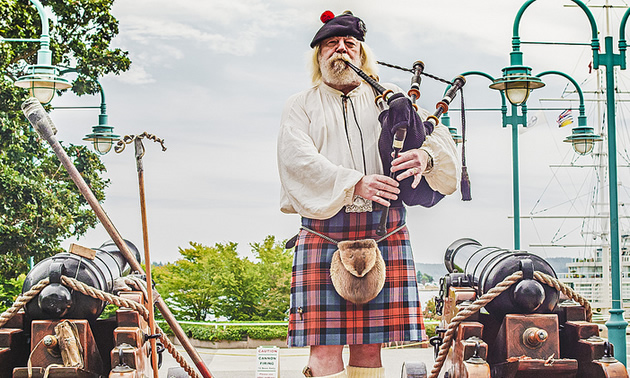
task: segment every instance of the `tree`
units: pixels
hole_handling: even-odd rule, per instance
[[[417,282],[421,284],[425,284],[433,282],[434,280],[432,276],[421,272],[419,271],[417,271]]]
[[[26,91],[12,85],[26,65],[35,63],[39,44],[31,42],[0,43],[0,69],[3,74],[0,78],[0,278],[11,279],[28,270],[27,259],[31,256],[37,261],[61,251],[59,246],[60,242],[72,236],[79,236],[96,225],[97,219],[51,150],[33,131],[20,110],[20,105],[27,97]],[[117,74],[128,69],[130,62],[125,51],[109,48],[111,40],[118,32],[118,22],[110,13],[113,0],[42,0],[42,4],[54,15],[49,22],[53,63],[76,68],[78,77],[73,81],[72,91],[77,95],[92,94],[98,91],[97,78],[109,73]],[[41,22],[35,7],[28,1],[0,0],[0,35],[4,38],[37,38],[41,33]],[[100,177],[105,169],[98,156],[83,146],[68,145],[65,149],[98,199],[103,201],[108,181]]]
[[[269,236],[261,243],[254,243],[250,245],[257,262],[238,256],[236,243],[216,244],[213,248],[190,242],[191,247],[179,250],[183,258],[175,262],[154,269],[157,288],[162,296],[180,318],[199,320],[206,320],[210,317],[225,317],[231,320],[282,320],[286,318],[289,305],[290,284],[292,257],[291,252],[284,250],[282,243],[276,242],[274,236]]]
[[[184,257],[176,262],[153,268],[153,278],[157,283],[156,288],[172,310],[180,319],[201,321],[205,320],[210,316],[218,300],[220,289],[215,278],[216,272],[208,267],[220,265],[220,257],[216,249],[209,248],[197,243],[190,242],[190,248],[184,249],[180,248],[179,253]]]
[[[291,277],[293,256],[292,251],[284,249],[284,242],[277,243],[274,236],[269,236],[261,243],[256,243],[250,244],[255,255],[260,261],[259,265],[260,279],[262,286],[262,299],[258,307],[258,312],[261,318],[267,320],[283,320],[288,317]]]

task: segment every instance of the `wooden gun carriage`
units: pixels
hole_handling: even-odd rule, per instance
[[[5,323],[0,329],[0,377],[51,377],[147,377],[152,375],[148,340],[151,336],[148,325],[140,310],[147,307],[146,288],[136,285],[133,289],[124,285],[141,282],[141,278],[126,276],[127,263],[113,242],[107,242],[94,251],[75,245],[72,252],[58,254],[41,261],[27,275],[23,288],[23,295],[29,299],[22,310],[2,319]],[[120,307],[115,316],[108,319],[98,319],[108,300],[99,296],[116,291],[124,303],[138,303],[136,308]],[[139,256],[136,247],[128,241],[127,246]],[[163,345],[159,344],[158,352],[164,351]],[[99,293],[93,296],[82,293],[89,292]]]
[[[554,269],[543,259],[530,253],[483,246],[473,239],[460,239],[451,244],[446,251],[444,262],[449,273],[441,279],[440,295],[436,299],[436,309],[441,318],[438,334],[430,340],[435,349],[435,364],[429,376],[451,378],[475,377],[510,378],[548,377],[569,378],[629,377],[626,368],[614,357],[613,345],[599,335],[599,326],[591,321],[590,305],[557,280]],[[426,368],[419,362],[407,362],[403,367],[402,377],[426,377]]]

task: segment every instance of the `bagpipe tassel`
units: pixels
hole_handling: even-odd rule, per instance
[[[462,167],[461,181],[460,186],[462,197],[462,201],[468,201],[472,200],[471,194],[470,181],[466,166]]]

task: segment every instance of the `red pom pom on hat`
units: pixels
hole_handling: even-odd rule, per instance
[[[329,10],[325,10],[320,17],[320,19],[324,24],[326,23],[335,17],[333,13]]]

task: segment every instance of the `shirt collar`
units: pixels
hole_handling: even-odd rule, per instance
[[[337,96],[342,96],[343,92],[333,88],[326,84],[327,83],[322,82],[322,83],[318,85],[325,91]],[[360,85],[355,88],[346,95],[349,97],[355,97],[359,95],[363,92],[366,87],[362,80],[360,84]]]

